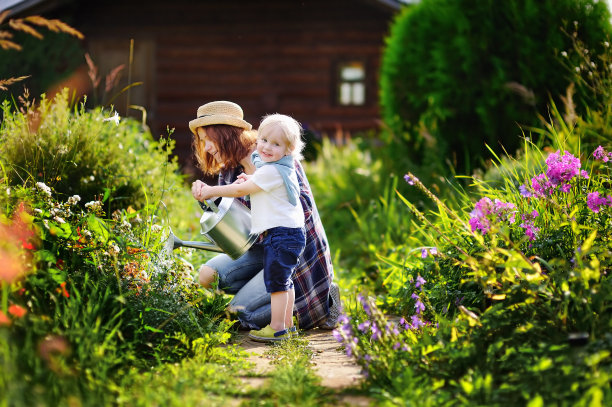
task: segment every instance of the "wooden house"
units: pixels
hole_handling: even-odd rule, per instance
[[[59,0],[0,0],[15,3],[13,7],[21,13],[61,16],[68,16],[66,21],[85,35],[85,45],[100,73],[104,74],[121,64],[126,64],[118,90],[129,83],[142,82],[114,101],[119,113],[140,116],[140,111],[127,108],[127,103],[146,108],[147,122],[154,135],[165,135],[167,128],[175,129],[172,136],[177,142],[176,153],[187,170],[192,167],[191,136],[188,125],[200,105],[213,100],[230,100],[242,105],[247,120],[256,127],[264,114],[279,112],[293,116],[309,130],[319,135],[353,134],[379,126],[378,90],[378,71],[385,38],[394,15],[403,2],[396,0],[123,0],[80,1]]]

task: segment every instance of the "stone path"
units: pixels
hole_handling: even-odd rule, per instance
[[[321,377],[321,385],[328,387],[339,393],[345,389],[358,386],[363,377],[361,373],[361,368],[340,349],[340,345],[334,338],[329,330],[312,329],[301,333],[308,341],[313,354],[312,360],[316,374]],[[235,342],[252,355],[248,359],[255,364],[256,373],[266,374],[275,368],[270,359],[264,353],[269,349],[269,345],[253,341],[249,339],[246,332],[240,334]],[[360,396],[340,395],[340,403],[352,406],[368,406],[371,400]],[[260,386],[265,382],[266,378],[243,378],[244,383],[253,386]]]

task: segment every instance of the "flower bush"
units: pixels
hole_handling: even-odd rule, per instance
[[[170,212],[186,214],[184,202],[192,202],[182,176],[174,173],[168,144],[155,142],[129,119],[107,120],[103,111],[70,110],[62,96],[39,106],[42,119],[37,133],[27,128],[33,109],[22,112],[6,112],[0,136],[7,144],[2,144],[0,191],[0,400],[10,400],[11,405],[64,404],[107,405],[113,403],[125,374],[135,369],[148,369],[162,362],[174,362],[227,341],[232,323],[224,313],[229,298],[221,294],[202,290],[194,279],[194,269],[184,258],[189,256],[188,251],[169,252],[165,247]],[[125,149],[108,146],[120,133]],[[71,159],[63,161],[56,156],[62,148],[66,148]],[[22,136],[31,142],[44,137],[32,147],[17,140]],[[104,147],[113,154],[95,157]],[[170,208],[163,213],[162,196]],[[19,151],[8,153],[7,143]],[[96,171],[93,181],[87,171]],[[193,220],[181,219],[179,226]]]
[[[610,354],[612,320],[608,311],[612,303],[610,242],[612,238],[612,198],[609,193],[610,167],[609,152],[602,145],[589,154],[574,154],[564,148],[563,139],[559,139],[555,149],[541,148],[529,143],[531,151],[523,157],[542,156],[541,164],[527,159],[501,170],[505,180],[505,188],[491,188],[477,179],[473,180],[481,196],[474,199],[466,193],[460,209],[451,209],[439,200],[412,174],[406,174],[406,181],[432,198],[439,209],[433,222],[400,194],[402,199],[429,231],[420,234],[430,245],[406,250],[398,248],[379,256],[387,267],[387,294],[376,299],[360,295],[354,305],[348,309],[334,335],[365,369],[371,385],[379,388],[382,399],[435,405],[456,400],[463,404],[596,404],[612,397],[609,384],[612,361]],[[379,308],[392,309],[397,318],[386,317]]]

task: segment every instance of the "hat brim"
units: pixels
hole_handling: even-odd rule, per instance
[[[222,124],[229,125],[245,129],[246,130],[252,130],[252,125],[244,120],[232,116],[215,114],[197,118],[189,122],[189,127],[193,134],[197,134],[197,128],[205,126]]]

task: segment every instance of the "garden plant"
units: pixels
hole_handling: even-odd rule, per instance
[[[526,133],[521,151],[515,156],[498,157],[487,173],[471,176],[468,188],[449,182],[457,200],[441,200],[410,171],[404,177],[405,183],[429,197],[433,205],[425,211],[404,194],[397,195],[414,216],[415,227],[404,246],[380,246],[378,268],[383,283],[345,303],[345,313],[335,336],[363,367],[373,394],[384,404],[443,405],[457,403],[465,405],[607,405],[611,399],[612,291],[611,279],[612,197],[610,193],[611,149],[609,142],[611,57],[608,41],[603,43],[603,53],[591,56],[600,63],[595,75],[573,69],[575,85],[603,99],[584,117],[571,109],[571,99],[562,114],[551,101],[549,120],[529,130],[538,133],[537,141]],[[575,51],[588,56],[579,45]]]
[[[343,293],[344,311],[334,335],[348,356],[361,365],[365,378],[361,390],[378,405],[608,405],[612,400],[612,289],[610,282],[612,215],[610,176],[612,161],[612,61],[609,42],[600,35],[610,28],[603,6],[591,1],[536,2],[527,0],[510,4],[510,14],[531,16],[511,18],[526,31],[543,27],[529,19],[549,18],[556,31],[560,17],[569,16],[564,32],[546,33],[548,54],[532,47],[533,36],[517,29],[524,53],[520,86],[508,87],[512,70],[496,69],[485,94],[473,99],[477,106],[459,103],[445,91],[460,90],[469,97],[480,91],[447,85],[466,82],[444,75],[444,67],[457,67],[455,51],[472,62],[507,40],[502,33],[484,35],[500,26],[478,26],[478,34],[463,29],[452,44],[435,43],[426,56],[413,52],[411,57],[434,64],[409,64],[412,69],[424,68],[431,93],[403,79],[382,84],[385,99],[401,83],[411,88],[403,94],[422,98],[410,112],[385,113],[390,128],[398,117],[414,128],[357,137],[338,146],[323,138],[315,159],[305,165],[334,254],[334,269]],[[119,116],[111,106],[90,108],[72,100],[68,91],[32,99],[26,90],[20,97],[3,102],[0,130],[0,406],[61,405],[226,405],[237,400],[244,405],[335,405],[335,395],[313,375],[307,341],[296,337],[269,351],[276,368],[259,390],[239,384],[243,378],[256,375],[243,350],[230,343],[236,330],[226,308],[229,298],[220,291],[200,289],[194,267],[209,255],[189,249],[169,250],[166,240],[170,227],[183,239],[197,235],[199,209],[173,156],[172,132],[155,139],[141,122]],[[421,22],[410,28],[425,33],[439,20],[466,25],[502,19],[508,10],[488,2],[428,0],[397,18]],[[443,154],[426,148],[452,138],[488,141],[489,165],[468,175],[438,158]],[[520,134],[509,154],[490,141]],[[396,27],[387,48],[390,54],[402,39],[402,30]],[[477,114],[478,121],[448,107],[448,100]],[[491,20],[471,17],[488,8],[496,13]],[[432,15],[433,6],[451,7],[453,13]],[[388,56],[386,62],[403,72],[403,63]],[[533,88],[537,107],[524,102]],[[477,75],[479,68],[467,64],[464,71]],[[502,57],[489,60],[507,69]],[[428,40],[411,42],[426,49]],[[0,82],[1,89],[20,77]]]

